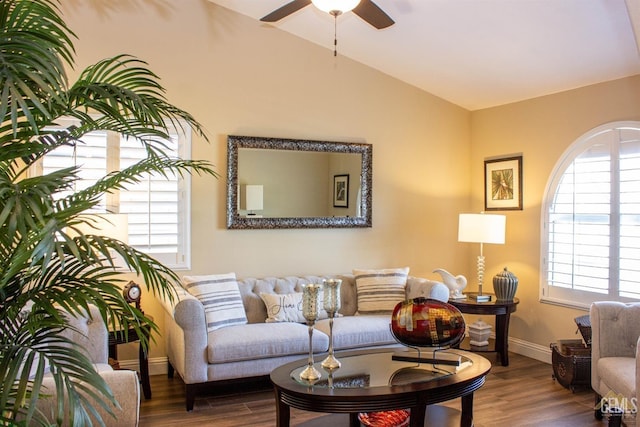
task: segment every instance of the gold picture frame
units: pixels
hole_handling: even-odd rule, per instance
[[[512,210],[523,210],[523,187],[522,172],[523,156],[513,156],[504,158],[485,160],[484,164],[485,174],[485,211]]]

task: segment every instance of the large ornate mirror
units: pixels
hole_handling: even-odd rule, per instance
[[[228,141],[227,202],[227,227],[233,229],[298,228],[326,228],[371,227],[372,181],[372,145],[366,144],[238,136],[229,135]]]

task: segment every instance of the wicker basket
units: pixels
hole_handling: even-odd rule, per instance
[[[592,333],[590,319],[590,315],[585,315],[574,318],[575,321],[587,347],[591,347],[592,339]]]
[[[581,341],[578,345],[574,344],[576,340],[567,340],[551,344],[552,354],[553,378],[557,380],[562,386],[569,389],[573,392],[579,387],[590,387],[591,383],[591,360],[590,349],[584,346]]]

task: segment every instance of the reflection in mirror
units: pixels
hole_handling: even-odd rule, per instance
[[[227,227],[237,229],[256,228],[320,228],[371,227],[372,145],[365,144],[236,136],[229,135],[228,141],[227,212]]]

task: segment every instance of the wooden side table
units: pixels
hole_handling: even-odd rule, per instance
[[[477,352],[496,352],[499,356],[502,366],[509,366],[508,349],[508,334],[510,314],[516,311],[517,305],[520,299],[516,298],[512,301],[497,301],[495,295],[491,295],[492,301],[480,302],[467,298],[468,299],[449,300],[448,302],[458,308],[462,313],[484,315],[494,315],[495,319],[496,337],[494,345],[490,342],[489,346],[483,347],[470,346],[466,350]],[[463,343],[462,346],[467,347]]]
[[[136,342],[140,342],[140,338],[134,329],[130,327],[126,339],[123,331],[109,331],[108,341],[109,351],[109,357],[117,360],[117,345]],[[143,346],[139,344],[139,356],[140,376],[143,393],[145,399],[151,399],[152,395],[150,385],[148,363],[148,354],[143,348]],[[146,327],[142,332],[146,334],[145,338],[148,340],[150,330]]]

